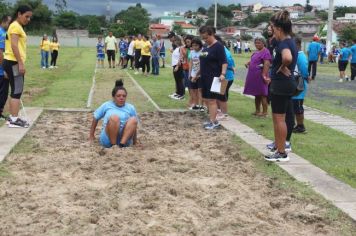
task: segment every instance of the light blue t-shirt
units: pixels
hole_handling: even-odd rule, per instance
[[[320,52],[321,52],[321,48],[320,43],[316,42],[312,42],[311,44],[310,42],[308,49],[309,57],[309,61],[318,61],[318,57]]]
[[[230,81],[234,80],[234,72],[233,68],[235,67],[235,63],[229,50],[225,47],[224,47],[227,60],[227,64],[228,64],[225,77],[226,79],[226,80]]]
[[[356,63],[356,44],[355,44],[351,47],[350,51],[351,49],[352,56],[351,63]]]
[[[341,56],[340,61],[348,61],[349,57],[351,54],[351,50],[345,47],[341,49],[340,54]]]
[[[297,62],[297,67],[298,71],[301,75],[304,80],[304,90],[297,96],[292,97],[292,99],[304,99],[306,94],[308,85],[307,84],[307,80],[309,76],[308,71],[308,61],[306,56],[303,51],[299,51],[298,53]]]
[[[4,30],[1,26],[0,29],[0,49],[2,49],[4,55],[5,51],[5,47],[6,33],[5,28]],[[3,76],[4,75],[4,71],[2,66],[0,63],[0,76]]]
[[[102,130],[105,130],[105,128],[111,116],[114,115],[118,116],[120,120],[120,128],[123,128],[130,117],[137,117],[137,114],[134,106],[128,103],[125,103],[125,105],[121,107],[117,106],[114,101],[108,101],[104,103],[94,112],[94,117],[97,121],[101,119],[103,119]]]
[[[156,41],[152,43],[151,54],[153,57],[158,57],[160,52],[159,47],[160,49],[160,42],[158,41]]]

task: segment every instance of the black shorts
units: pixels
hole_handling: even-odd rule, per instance
[[[348,61],[339,61],[338,63],[338,67],[339,71],[345,71],[347,67],[348,63]]]
[[[19,72],[18,62],[16,61],[5,60],[3,62],[3,68],[7,75],[11,89],[10,97],[16,99],[20,99],[23,92],[24,86],[24,75],[20,75]]]
[[[200,77],[194,82],[193,82],[190,80],[188,84],[188,88],[191,89],[197,89],[201,88],[201,81]]]
[[[288,110],[288,106],[292,105],[291,102],[291,96],[288,96],[271,94],[270,96],[271,102],[272,113],[279,114],[286,114],[287,110]]]
[[[213,79],[213,77],[202,77],[199,79],[203,81],[201,82],[202,88],[202,97],[205,99],[218,99],[219,95],[220,94],[214,93],[213,94],[210,90],[212,85]]]
[[[226,91],[224,95],[221,95],[219,94],[217,99],[220,101],[225,102],[229,101],[228,100],[229,94],[229,90],[233,82],[233,79],[232,81],[228,81],[227,88],[226,86]]]
[[[115,57],[116,51],[114,50],[107,50],[107,53],[108,61],[112,61],[111,60],[115,61]]]
[[[304,109],[303,105],[304,99],[293,99],[293,101],[292,99],[293,103],[294,113],[296,114],[304,114]]]

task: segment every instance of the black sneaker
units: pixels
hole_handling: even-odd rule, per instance
[[[287,153],[279,153],[277,150],[276,152],[265,156],[264,158],[266,161],[277,162],[285,162],[289,161],[289,157]]]
[[[200,106],[199,105],[195,105],[191,107],[190,106],[189,110],[198,111],[200,110]]]
[[[307,132],[305,128],[306,127],[299,125],[301,126],[297,126],[293,129],[293,133],[306,133]]]
[[[29,123],[26,121],[19,118],[18,117],[16,121],[13,121],[11,120],[8,126],[10,128],[27,128],[29,127]]]

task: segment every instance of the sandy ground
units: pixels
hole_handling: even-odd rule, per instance
[[[240,155],[238,148],[231,140],[231,134],[223,129],[213,132],[204,131],[201,126],[203,119],[200,115],[191,113],[143,113],[139,136],[143,146],[123,149],[114,148],[104,150],[97,144],[89,146],[87,141],[91,115],[87,113],[64,113],[57,112],[44,114],[18,151],[9,156],[5,165],[12,175],[0,179],[0,235],[339,235],[338,226],[325,218],[325,210],[307,201],[298,200],[293,194],[275,187],[275,180],[267,178],[256,171],[250,161]]]

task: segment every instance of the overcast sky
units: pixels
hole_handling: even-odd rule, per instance
[[[68,9],[83,14],[95,14],[100,15],[105,14],[107,3],[111,1],[112,15],[126,8],[139,2],[149,11],[153,17],[158,17],[165,11],[180,11],[195,10],[200,6],[207,7],[211,5],[215,0],[140,0],[100,0],[67,0]],[[282,0],[241,0],[237,1],[231,0],[217,0],[218,3],[223,4],[240,3],[243,5],[252,4],[260,2],[265,5],[280,6],[296,3],[300,3],[304,5],[306,1],[304,0],[294,0],[290,1]],[[356,6],[356,0],[334,0],[335,5]],[[328,7],[328,0],[311,0],[311,5],[321,5],[324,7]],[[55,0],[43,0],[44,3],[48,5],[52,9],[54,9],[54,4]],[[16,0],[6,0],[11,3],[17,2]]]

